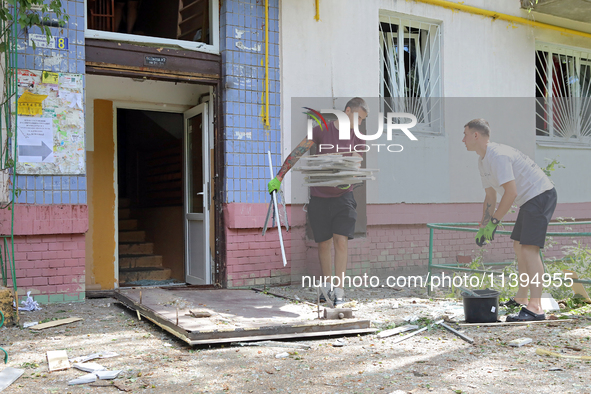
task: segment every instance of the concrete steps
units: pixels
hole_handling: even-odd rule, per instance
[[[131,203],[130,199],[119,199],[119,280],[122,285],[128,282],[134,282],[142,280],[153,280],[157,281],[170,279],[171,270],[163,267],[163,261],[162,256],[154,254],[154,244],[146,241],[146,232],[142,230],[138,227],[138,220],[132,218]]]
[[[121,283],[132,282],[143,280],[165,280],[170,279],[171,270],[166,268],[158,267],[138,267],[134,268],[120,268],[119,273],[119,279]]]
[[[162,268],[162,256],[150,254],[148,255],[119,255],[119,265],[120,269],[134,268],[143,267],[158,267]]]

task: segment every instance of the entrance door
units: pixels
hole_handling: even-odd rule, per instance
[[[209,153],[209,133],[208,104],[204,103],[197,106],[184,113],[185,135],[185,170],[184,174],[185,184],[185,207],[186,281],[190,284],[211,284],[211,271],[209,241],[210,172],[209,167],[210,162]]]

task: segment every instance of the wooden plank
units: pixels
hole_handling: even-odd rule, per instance
[[[69,369],[71,366],[67,354],[66,350],[59,350],[57,351],[47,351],[48,368],[50,372],[55,371]]]
[[[83,320],[82,318],[76,317],[69,317],[71,318],[66,318],[52,321],[40,324],[30,327],[30,329],[36,330],[40,330],[44,329],[58,326],[71,323],[74,322]]]
[[[334,330],[328,331],[324,331],[320,333],[297,333],[289,334],[289,333],[270,335],[265,335],[242,337],[238,337],[202,340],[192,340],[188,343],[192,345],[213,344],[255,341],[285,339],[299,339],[323,336],[341,336],[359,334],[372,334],[378,330],[375,328],[366,328],[362,329]]]
[[[19,369],[10,367],[6,367],[3,371],[0,372],[0,392],[7,388],[21,376],[23,375],[24,371],[23,369]]]

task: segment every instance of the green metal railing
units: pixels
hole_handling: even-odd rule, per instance
[[[478,229],[479,223],[427,223],[430,232],[429,237],[429,246],[428,277],[430,281],[432,278],[432,273],[433,269],[476,273],[495,274],[503,275],[502,271],[495,271],[480,269],[467,268],[462,264],[457,263],[449,264],[433,264],[433,252],[434,230],[446,230],[477,233]],[[591,232],[548,232],[546,236],[571,237],[575,237],[579,236],[586,237],[591,237]],[[549,223],[549,226],[556,226],[560,225],[564,226],[591,225],[591,221],[583,221],[581,222],[555,222]],[[482,263],[484,267],[505,266],[514,263],[512,262],[494,262]],[[591,279],[573,279],[573,283],[591,284]],[[510,235],[512,231],[502,230],[497,230],[495,234],[501,234]],[[513,226],[515,222],[504,222],[502,226]],[[540,255],[543,263],[545,260],[542,251],[540,249]],[[431,292],[431,286],[427,286],[429,296]],[[474,228],[466,226],[476,226]]]
[[[14,205],[17,194],[16,176],[17,148],[17,131],[18,85],[18,62],[17,51],[18,16],[17,7],[11,6],[12,21],[1,21],[0,26],[0,42],[4,44],[3,48],[0,52],[2,59],[3,86],[0,105],[0,172],[3,173],[2,180],[8,182],[10,186],[10,195],[7,202],[3,200],[0,209],[10,209],[10,234],[6,229],[4,234],[0,236],[1,240],[0,245],[0,282],[4,287],[8,287],[8,269],[10,269],[10,276],[15,302],[18,307],[18,297],[14,251],[14,226],[15,212]],[[4,355],[4,363],[8,362],[8,353],[5,349],[0,348]],[[0,328],[4,324],[5,318],[4,313],[0,312]],[[19,315],[17,307],[16,316],[16,323],[19,324]]]

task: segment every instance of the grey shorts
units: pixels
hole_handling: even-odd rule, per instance
[[[546,235],[548,226],[557,204],[557,195],[555,187],[529,200],[521,206],[510,238],[518,242],[523,245],[534,245],[544,249]]]
[[[357,204],[352,192],[347,192],[341,196],[332,198],[311,197],[308,207],[308,217],[314,236],[315,242],[319,243],[329,240],[336,234],[346,236],[350,239],[354,239],[355,226],[357,215],[356,210]]]

